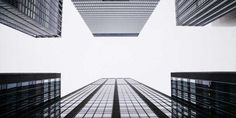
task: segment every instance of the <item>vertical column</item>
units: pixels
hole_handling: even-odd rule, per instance
[[[118,91],[117,80],[116,78],[115,83],[114,96],[113,103],[112,118],[120,118],[120,111],[119,100]]]

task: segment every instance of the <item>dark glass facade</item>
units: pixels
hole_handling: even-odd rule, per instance
[[[62,13],[62,0],[0,0],[0,23],[4,24],[15,29],[32,36],[37,37],[57,37],[61,36]]]
[[[58,73],[23,73],[25,74],[10,73],[2,74],[4,73],[0,74],[0,117],[17,117],[15,116],[21,115],[25,113],[29,113],[30,111],[47,103],[50,101],[61,98],[60,97],[60,74]]]
[[[204,26],[219,18],[232,11],[236,9],[236,1],[234,0],[176,0],[176,24],[182,26]]]
[[[171,76],[172,77],[171,82],[171,94],[173,99],[184,102],[185,103],[190,105],[187,106],[193,106],[194,108],[201,109],[201,111],[205,111],[204,113],[200,112],[191,113],[191,111],[185,113],[190,115],[195,113],[195,116],[207,116],[217,118],[221,118],[225,117],[230,118],[235,118],[236,116],[236,109],[235,111],[236,105],[236,73],[230,72],[221,72],[223,73],[217,72],[213,72],[211,73],[172,73]],[[176,112],[182,113],[184,113],[180,110]],[[177,106],[179,105],[175,104],[173,105]]]
[[[128,78],[106,78],[100,79],[85,86],[61,98],[56,94],[53,96],[57,98],[48,97],[48,95],[41,94],[38,98],[41,102],[37,104],[36,99],[32,98],[33,104],[34,106],[27,107],[28,110],[29,108],[33,109],[28,111],[23,114],[19,114],[22,110],[17,111],[13,109],[8,113],[12,116],[16,116],[16,113],[18,118],[23,118],[27,117],[32,118],[38,117],[43,118],[190,118],[200,118],[209,117],[220,118],[222,117],[233,118],[235,110],[234,111],[235,97],[233,94],[226,96],[227,98],[225,100],[221,93],[218,94],[218,97],[214,98],[215,97],[209,98],[209,93],[204,93],[203,90],[198,88],[203,86],[196,84],[188,83],[188,90],[195,91],[194,93],[189,92],[185,92],[181,91],[187,83],[182,82],[185,81],[187,77],[172,76],[172,95],[171,97],[160,92],[150,87],[135,80]],[[56,80],[47,79],[48,82],[40,84],[46,84],[46,86],[55,85]],[[29,100],[23,104],[22,103],[14,104],[10,107],[13,108],[17,105],[20,105],[16,108],[26,105],[30,105]],[[235,86],[230,86],[223,92],[227,95],[226,91],[233,91],[232,87]],[[221,90],[217,91],[218,92],[223,91],[222,85],[217,87]],[[180,86],[183,88],[181,90],[175,88],[174,86]],[[55,92],[59,90],[53,90],[52,94],[58,92]],[[191,90],[193,88],[189,87],[194,85],[195,89]],[[13,87],[10,83],[9,88]],[[16,100],[12,98],[11,102]],[[204,84],[206,80],[202,80]],[[6,99],[2,99],[3,101],[7,101]],[[226,104],[226,102],[230,102],[230,104]],[[181,85],[176,83],[181,82]],[[4,110],[0,112],[5,113]],[[193,81],[191,78],[189,81]],[[53,84],[49,82],[54,82]],[[201,95],[198,94],[199,91]],[[211,92],[212,96],[214,94]],[[35,92],[31,93],[34,94]]]

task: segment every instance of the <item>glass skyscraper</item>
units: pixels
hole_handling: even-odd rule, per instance
[[[192,83],[188,83],[189,87],[187,92],[182,92],[185,88],[184,78],[191,77],[189,76],[181,77],[177,74],[172,74],[172,95],[171,97],[133,79],[129,78],[103,78],[89,84],[65,96],[60,98],[60,93],[56,92],[59,89],[54,87],[60,85],[56,76],[50,76],[51,79],[42,80],[40,84],[36,87],[38,79],[31,82],[29,82],[27,89],[31,90],[30,85],[34,87],[33,91],[24,93],[26,97],[25,102],[19,102],[18,99],[23,98],[23,93],[19,94],[23,88],[18,89],[17,99],[11,96],[17,96],[15,94],[11,95],[11,91],[9,94],[8,99],[2,99],[1,104],[8,102],[10,102],[0,113],[5,117],[17,116],[17,118],[33,118],[37,117],[44,118],[190,118],[200,118],[209,117],[220,118],[224,117],[231,118],[235,117],[234,111],[235,97],[233,92],[235,89],[235,84],[229,84],[232,86],[225,87],[223,88],[223,85],[213,85],[217,88],[218,86],[225,90],[215,92],[215,97],[209,98],[209,93],[204,93],[202,89],[200,89],[203,85],[192,85]],[[9,84],[8,83],[7,88],[12,91],[11,87],[15,85]],[[29,95],[35,96],[36,93],[42,93],[35,97],[29,97]],[[181,86],[182,90],[176,89],[175,86]],[[201,80],[205,86],[206,80]],[[195,86],[194,90],[189,86]],[[1,93],[1,97],[6,94]],[[18,108],[26,107],[22,110]],[[204,94],[199,96],[197,93]],[[179,80],[181,80],[181,85],[179,84]],[[225,93],[230,91],[231,94]],[[209,91],[208,87],[205,91]],[[24,112],[26,108],[28,112]],[[193,81],[191,78],[189,81]],[[212,81],[211,84],[213,86]],[[211,94],[213,96],[212,91]]]
[[[0,116],[1,118],[14,117],[19,117],[23,114],[28,113],[33,110],[44,105],[51,101],[60,99],[60,76],[62,76],[58,73],[1,73],[0,76]],[[41,114],[42,117],[45,114]]]
[[[221,17],[230,12],[234,10],[236,10],[236,0],[176,0],[176,19],[177,25],[182,26],[204,26]]]
[[[48,111],[49,108],[56,108],[52,110],[58,114],[54,114],[50,117],[55,118],[61,117],[59,118],[159,118],[157,117],[164,118],[169,118],[171,117],[176,118],[180,116],[179,114],[172,114],[172,107],[179,109],[183,107],[187,107],[187,104],[183,104],[176,101],[174,102],[171,97],[164,94],[137,81],[129,78],[103,78],[89,84],[65,96],[58,100],[39,108],[33,112],[28,114],[25,114],[21,117],[34,117],[40,114],[42,114],[44,110]],[[46,112],[46,116],[50,116],[48,112]],[[195,109],[192,109],[193,112],[196,112]],[[176,106],[172,106],[176,104]]]
[[[61,36],[62,13],[62,0],[0,0],[0,23],[4,24],[15,29],[32,36],[35,37],[57,37]]]
[[[189,108],[191,106],[201,110],[198,112],[186,112],[186,114],[193,114],[197,116],[201,116],[219,118],[235,118],[236,116],[236,73],[232,72],[192,72],[186,73],[182,72],[184,73],[172,73],[171,76],[172,77],[171,82],[171,91],[172,99],[188,104]],[[180,110],[179,114],[183,114],[184,112]]]
[[[160,0],[72,0],[76,8],[89,28],[93,35],[93,36],[98,37],[137,37],[157,5],[159,1]]]

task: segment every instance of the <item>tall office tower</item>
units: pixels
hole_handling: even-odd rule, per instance
[[[184,26],[204,26],[232,11],[236,9],[236,0],[176,0],[176,19],[177,25]]]
[[[159,118],[166,118],[170,117],[174,118],[183,117],[181,116],[189,117],[178,113],[182,108],[188,108],[193,113],[197,112],[194,107],[190,107],[185,103],[183,104],[177,101],[173,101],[170,97],[137,81],[129,78],[104,78],[98,80],[79,89],[65,96],[59,100],[50,104],[46,104],[33,112],[23,114],[17,117],[36,117],[41,116],[45,112],[45,116],[49,116],[52,118],[59,118],[57,117],[66,118]],[[48,111],[51,107],[54,114],[49,114],[51,113],[42,111]],[[186,111],[181,111],[185,114]],[[193,117],[196,115],[190,115]]]
[[[22,114],[29,113],[35,109],[42,106],[47,103],[56,100],[60,99],[60,76],[62,76],[58,73],[1,73],[0,76],[0,117],[2,118],[13,117],[15,118]],[[44,111],[46,113],[50,111],[50,114],[52,114],[51,110],[53,107],[50,109],[48,109]],[[41,114],[42,116],[46,114]]]
[[[32,36],[35,37],[57,37],[61,36],[62,13],[62,0],[0,0],[0,23],[4,24],[15,29]]]
[[[236,105],[236,73],[234,72],[195,72],[183,73],[185,72],[181,73],[171,73],[171,86],[172,98],[178,101],[189,104],[188,106],[192,106],[196,108],[201,109],[201,111],[205,111],[206,115],[210,117],[217,118],[235,118],[236,116],[236,109],[235,111]],[[200,117],[202,113],[198,112],[193,113],[186,111],[186,114],[193,114]],[[179,114],[183,113],[180,110]]]
[[[112,37],[126,37],[130,36],[134,37],[138,36],[145,24],[155,8],[159,1],[160,0],[72,0],[76,8],[82,17],[92,33],[94,37],[107,37],[105,36]]]

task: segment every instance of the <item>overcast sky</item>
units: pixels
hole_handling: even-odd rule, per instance
[[[37,39],[22,33],[6,26],[0,24],[0,72],[58,72],[62,73],[62,96],[100,78],[109,77],[129,77],[137,80],[158,90],[170,95],[170,72],[187,71],[232,71],[236,70],[236,27],[213,27],[209,25],[205,27],[179,27],[175,26],[175,13],[174,0],[162,0],[158,5],[138,37],[128,38],[124,37],[120,38],[94,38],[70,0],[64,0],[63,15],[62,38],[48,38]]]

